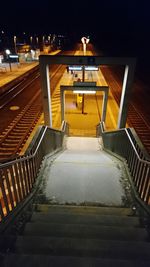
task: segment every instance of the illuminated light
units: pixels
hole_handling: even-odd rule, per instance
[[[85,69],[87,71],[98,71],[98,67],[96,66],[86,66]]]
[[[5,51],[7,55],[10,55],[10,51],[11,50],[7,49]]]
[[[73,93],[78,94],[95,94],[97,92],[95,91],[91,90],[93,91],[87,90],[74,90]]]
[[[82,70],[82,66],[69,66],[69,70],[81,71]]]
[[[99,68],[96,66],[85,66],[85,70],[88,71],[98,71]],[[69,70],[80,71],[82,71],[83,66],[69,66]]]
[[[88,44],[90,40],[90,39],[86,37],[82,37],[81,40],[83,44]]]
[[[18,106],[11,106],[10,109],[11,111],[15,111],[20,109],[20,107]]]
[[[18,58],[20,56],[16,55],[9,55],[9,58]]]

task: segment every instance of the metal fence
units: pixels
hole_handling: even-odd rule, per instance
[[[138,194],[139,198],[143,200],[145,204],[150,205],[150,158],[136,134],[134,130],[135,129],[128,128],[122,129],[115,131],[105,132],[103,123],[100,123],[97,128],[97,135],[101,135],[103,140],[103,144],[104,148],[108,150],[117,154],[125,159],[129,169],[135,189]]]
[[[40,167],[44,157],[45,156],[53,151],[60,149],[62,147],[64,134],[68,129],[67,125],[64,121],[62,126],[63,130],[61,131],[46,127],[41,127],[28,149],[25,155],[18,158],[12,161],[0,164],[0,223],[11,213],[30,195],[33,190]]]

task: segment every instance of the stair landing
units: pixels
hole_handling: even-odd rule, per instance
[[[66,147],[67,149],[56,158],[52,163],[47,161],[47,166],[44,172],[45,181],[43,191],[44,196],[48,202],[45,203],[64,204],[87,204],[107,206],[124,206],[124,200],[126,199],[125,192],[123,186],[123,180],[125,177],[125,173],[121,162],[120,161],[101,150],[101,145],[98,138],[69,137],[67,140]]]

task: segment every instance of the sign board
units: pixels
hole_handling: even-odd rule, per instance
[[[73,86],[77,86],[86,87],[95,87],[96,86],[96,82],[78,82],[74,81]]]
[[[83,66],[69,66],[69,68],[68,66],[69,70],[74,71],[82,71],[83,70]],[[85,71],[98,71],[99,67],[98,69],[98,66],[85,66],[84,70],[85,68]]]
[[[10,54],[9,57],[9,61],[13,63],[14,62],[18,62],[19,60],[19,56],[15,54]]]

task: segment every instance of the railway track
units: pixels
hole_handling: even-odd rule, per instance
[[[28,103],[22,110],[11,122],[0,134],[0,161],[4,161],[16,157],[19,153],[29,137],[32,131],[39,119],[42,113],[43,108],[42,103],[40,85],[37,92],[33,97]],[[24,80],[20,82],[7,91],[3,93],[0,97],[0,111],[4,108],[16,98],[20,94],[30,86],[34,86],[34,83],[37,79],[39,82],[39,77],[40,75],[37,69],[36,73],[32,74],[29,81]],[[53,73],[52,70],[50,74],[51,80],[51,89],[52,95],[55,88],[57,83],[58,83],[65,68],[64,66],[60,66],[56,68],[55,67]],[[56,104],[52,102],[52,106],[53,118],[57,111]],[[56,103],[56,95],[55,97],[55,101]],[[57,107],[58,105],[58,100],[57,101]],[[60,97],[59,100],[60,103]],[[57,98],[58,99],[58,95]]]
[[[0,112],[6,108],[7,111],[7,107],[10,103],[12,104],[16,97],[21,95],[25,90],[34,86],[34,82],[38,83],[36,91],[31,99],[18,114],[18,115],[13,118],[10,123],[8,123],[7,127],[0,127],[1,130],[0,135],[0,162],[8,160],[17,156],[26,142],[40,117],[42,113],[43,108],[42,104],[40,82],[40,75],[38,66],[32,71],[27,73],[18,79],[13,81],[12,85],[11,87],[11,83],[8,88],[4,87],[1,91],[2,93],[0,96]],[[57,84],[61,78],[66,66],[61,65],[61,66],[53,65],[50,69],[51,88],[51,92],[52,98]],[[55,117],[60,103],[60,92],[56,91],[54,95],[54,99],[52,99],[52,109],[53,121]],[[63,54],[74,54],[73,50],[72,52],[66,52]],[[27,79],[30,78],[30,81]],[[6,124],[6,122],[3,123]]]
[[[5,160],[8,158],[16,156],[18,154],[28,138],[38,120],[39,119],[42,112],[42,107],[41,98],[39,97],[40,93],[41,92],[37,92],[37,93],[31,100],[28,104],[19,114],[3,132],[1,133],[0,138],[0,158],[1,160]]]

